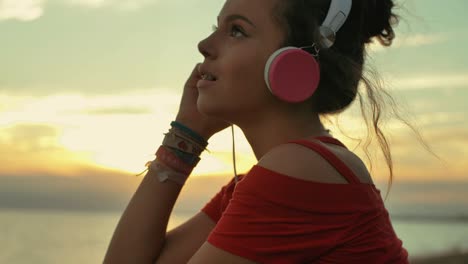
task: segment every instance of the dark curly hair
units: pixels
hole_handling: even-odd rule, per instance
[[[367,126],[368,135],[364,146],[364,150],[372,169],[372,160],[369,155],[368,148],[372,141],[372,133],[376,136],[388,167],[390,176],[388,189],[390,188],[393,180],[393,162],[389,143],[381,128],[382,117],[386,108],[390,107],[392,113],[399,120],[403,122],[415,132],[422,143],[428,149],[417,130],[398,113],[395,102],[390,94],[384,90],[381,83],[375,78],[368,78],[364,71],[367,44],[376,40],[385,46],[390,46],[395,37],[393,27],[399,22],[399,18],[394,12],[395,3],[391,0],[355,0],[347,20],[336,36],[336,41],[330,49],[321,49],[318,58],[321,70],[321,79],[318,89],[308,101],[313,107],[312,111],[324,117],[340,113],[347,109],[355,99],[359,98],[362,115]],[[314,43],[320,43],[319,27],[324,20],[330,5],[331,0],[277,0],[274,10],[274,19],[286,34],[283,46],[308,46]],[[360,87],[364,88],[364,95],[360,92]]]

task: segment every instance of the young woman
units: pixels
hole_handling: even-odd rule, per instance
[[[366,45],[376,38],[384,45],[390,45],[394,36],[391,22],[397,20],[392,11],[393,0],[227,0],[218,17],[218,25],[210,36],[199,43],[199,50],[206,60],[195,67],[185,86],[178,115],[157,151],[155,160],[148,164],[149,170],[125,211],[116,229],[105,258],[105,263],[377,263],[408,263],[408,254],[395,234],[381,196],[363,162],[337,139],[331,136],[319,120],[321,116],[343,112],[358,96],[358,85],[362,82],[370,101],[374,117],[372,126],[375,130],[391,168],[391,158],[386,141],[379,127],[380,104],[378,90],[363,77]],[[167,223],[174,204],[185,181],[197,162],[210,137],[233,124],[241,128],[252,148],[258,162],[248,173],[236,176],[195,216],[174,230],[166,232]]]

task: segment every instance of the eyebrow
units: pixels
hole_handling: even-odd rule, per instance
[[[232,14],[228,16],[225,19],[226,22],[230,22],[234,20],[238,19],[242,20],[246,22],[255,28],[257,28],[256,27],[253,22],[250,21],[247,17],[237,14]],[[220,19],[219,15],[217,18],[219,24],[219,17]]]

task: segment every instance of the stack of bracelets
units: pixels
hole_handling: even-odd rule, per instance
[[[168,133],[166,133],[162,144],[158,149],[155,154],[157,158],[154,160],[146,163],[147,170],[155,172],[160,182],[170,180],[184,186],[186,180],[194,168],[200,160],[200,154],[205,150],[208,143],[205,139],[191,129],[176,121],[172,121],[171,124],[171,128]]]

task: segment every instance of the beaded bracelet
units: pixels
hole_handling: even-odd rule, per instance
[[[164,145],[166,147],[170,150],[179,158],[183,161],[191,166],[196,166],[200,160],[200,157],[196,155],[182,151],[179,149]]]
[[[194,139],[196,141],[205,148],[208,144],[208,142],[201,136],[197,133],[192,130],[179,122],[175,121],[172,121],[171,123],[171,127],[174,127],[184,132]]]
[[[200,160],[199,154],[204,150],[210,151],[205,147],[209,144],[203,137],[189,128],[177,121],[172,121],[169,133],[164,133],[165,137],[162,145],[160,146],[155,154],[161,161],[175,170],[189,175],[193,169],[198,163]],[[154,161],[148,161],[146,164],[147,169],[135,176],[138,176],[149,170],[150,166],[154,164]]]
[[[194,166],[192,166],[184,162],[168,149],[164,146],[162,144],[158,149],[155,154],[160,161],[161,161],[169,167],[179,172],[185,173],[186,174],[190,174],[194,168]]]

